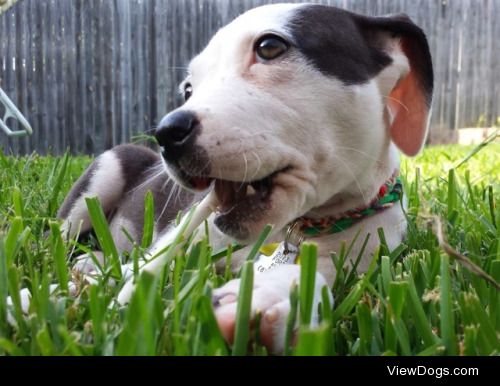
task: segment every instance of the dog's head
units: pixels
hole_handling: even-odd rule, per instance
[[[433,83],[432,65],[427,42],[423,32],[404,15],[372,18],[358,15],[329,6],[277,4],[256,8],[240,16],[216,34],[205,49],[190,63],[188,76],[180,87],[186,100],[183,106],[164,117],[156,132],[168,173],[185,188],[200,191],[213,185],[221,205],[214,222],[224,233],[242,242],[248,242],[256,237],[266,223],[273,223],[279,229],[353,185],[363,174],[370,173],[390,150],[392,143],[407,155],[416,155],[425,141]]]

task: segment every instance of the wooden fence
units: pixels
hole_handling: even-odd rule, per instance
[[[69,148],[74,153],[94,154],[149,131],[164,114],[179,104],[177,85],[184,75],[184,70],[189,58],[204,46],[215,31],[241,12],[257,5],[278,1],[254,0],[22,0],[0,16],[0,85],[30,121],[34,129],[32,138],[10,139],[0,133],[0,146],[8,153],[24,154],[35,150],[43,154],[50,153],[59,154]],[[334,5],[371,15],[405,12],[424,28],[428,35],[433,55],[436,75],[436,91],[432,122],[433,130],[446,130],[476,125],[490,126],[496,123],[500,116],[500,0],[332,0],[319,2]]]

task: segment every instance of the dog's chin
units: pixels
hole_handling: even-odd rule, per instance
[[[238,181],[231,181],[218,178],[194,176],[180,168],[169,165],[166,169],[172,178],[183,187],[194,192],[201,192],[213,188],[219,203],[215,215],[214,222],[221,232],[241,243],[248,243],[257,238],[264,225],[270,221],[271,212],[275,212],[272,199],[276,184],[275,180],[279,174],[287,172],[291,167],[286,167],[270,174],[266,177],[259,180],[246,182]]]

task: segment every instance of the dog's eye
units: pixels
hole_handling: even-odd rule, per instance
[[[184,100],[186,101],[192,96],[193,92],[193,88],[191,84],[190,83],[186,83],[184,87]]]
[[[282,38],[276,35],[265,35],[256,42],[255,49],[256,53],[259,59],[266,61],[272,60],[277,58],[286,52],[289,48],[289,44]]]

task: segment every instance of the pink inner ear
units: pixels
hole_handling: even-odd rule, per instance
[[[415,156],[421,149],[425,141],[428,127],[428,121],[429,109],[425,95],[414,72],[411,70],[407,76],[398,82],[396,86],[391,92],[388,101],[388,106],[394,118],[390,128],[391,139],[398,147],[402,152],[409,156]]]

